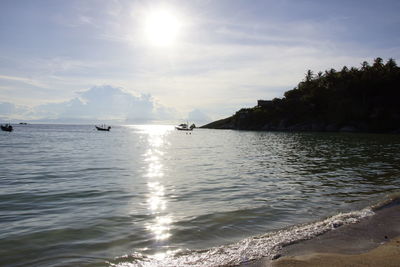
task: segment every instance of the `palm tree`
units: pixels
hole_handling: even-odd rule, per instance
[[[360,68],[364,71],[370,68],[370,66],[368,62],[366,61],[365,60],[362,64],[362,68]]]
[[[306,74],[306,76],[305,80],[308,82],[312,80],[314,75],[312,71],[310,70],[308,70]]]
[[[375,68],[379,68],[383,67],[383,59],[379,57],[375,59],[374,62],[373,67]]]
[[[390,58],[387,62],[385,66],[387,69],[392,70],[397,67],[397,65],[394,59],[392,58]]]

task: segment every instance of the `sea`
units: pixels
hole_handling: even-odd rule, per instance
[[[30,124],[14,126],[14,132],[0,132],[0,266],[7,266],[233,266],[264,257],[275,258],[283,246],[311,238],[346,224],[352,224],[374,214],[374,208],[400,192],[400,135],[383,134],[239,131],[229,130],[195,129],[190,132],[177,131],[172,125],[129,125],[113,126],[109,132],[97,131],[93,125],[57,125]]]

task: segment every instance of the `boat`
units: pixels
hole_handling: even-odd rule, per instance
[[[13,128],[11,124],[4,124],[6,125],[1,125],[1,130],[4,131],[10,132],[13,131]]]
[[[103,125],[99,126],[95,125],[95,128],[99,131],[110,131],[111,127],[109,126]]]
[[[181,124],[175,127],[177,130],[184,131],[191,131],[195,128],[196,128],[195,124],[190,125],[190,128],[186,122],[186,124],[184,123],[182,124]]]
[[[21,125],[27,125],[29,123],[23,122],[18,123]]]

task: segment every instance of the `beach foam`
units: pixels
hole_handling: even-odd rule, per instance
[[[264,235],[247,238],[237,243],[213,248],[205,250],[181,251],[173,252],[162,255],[150,256],[146,256],[139,254],[135,254],[118,258],[113,263],[109,262],[110,266],[122,267],[147,266],[195,266],[199,267],[206,266],[227,266],[240,264],[252,260],[267,257],[271,259],[275,258],[283,247],[303,240],[307,240],[344,225],[356,223],[361,219],[370,216],[374,214],[372,208],[366,208],[361,210],[338,214],[334,216],[313,223],[298,225],[285,229],[269,233]]]

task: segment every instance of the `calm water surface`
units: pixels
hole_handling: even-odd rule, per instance
[[[400,188],[400,135],[305,133],[277,133],[196,129],[190,134],[174,130],[172,126],[114,126],[110,132],[96,132],[93,126],[53,125],[17,125],[12,133],[0,132],[0,257],[2,266],[143,266],[161,265],[166,257],[191,257],[214,247],[229,245],[251,237],[292,226],[319,220],[339,213],[362,209]]]

